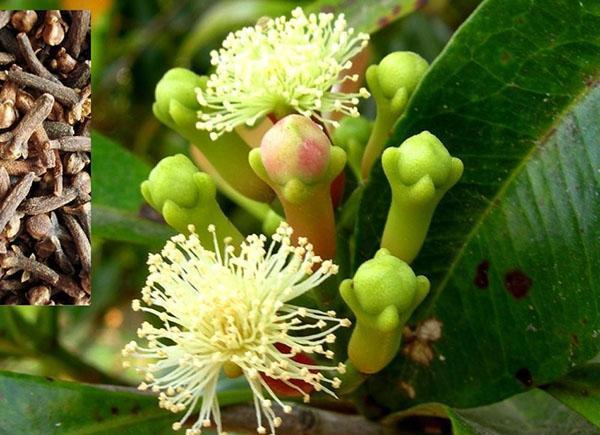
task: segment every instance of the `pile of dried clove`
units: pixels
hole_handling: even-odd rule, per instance
[[[89,132],[91,117],[90,11],[22,10],[18,11],[0,11],[0,304],[65,305],[89,305],[91,289],[91,249],[90,245],[91,195],[90,161],[91,143]]]

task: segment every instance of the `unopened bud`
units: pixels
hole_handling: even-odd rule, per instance
[[[297,114],[292,114],[278,121],[264,136],[260,146],[262,162],[268,175],[275,183],[283,185],[293,179],[297,179],[306,184],[313,184],[319,181],[326,174],[331,156],[331,144],[328,138],[320,127],[308,118]]]
[[[213,245],[212,235],[204,229],[213,224],[217,229],[217,237],[220,241],[227,237],[231,237],[233,243],[237,244],[241,242],[243,238],[239,232],[224,214],[217,203],[216,196],[216,185],[209,175],[203,173],[184,155],[180,154],[163,159],[150,173],[148,179],[142,183],[141,190],[144,197],[151,206],[163,215],[167,223],[181,233],[189,234],[191,225],[198,229],[198,235],[203,245],[209,247]]]
[[[383,369],[396,355],[400,346],[402,335],[402,329],[416,308],[428,294],[430,284],[425,276],[416,276],[408,264],[392,255],[385,249],[380,249],[374,258],[362,264],[358,269],[353,279],[344,280],[339,288],[343,299],[356,316],[356,323],[348,347],[348,355],[354,366],[362,373],[375,373]]]
[[[404,51],[406,52],[397,52],[391,53],[382,59],[377,68],[377,76],[379,85],[383,93],[388,99],[392,99],[396,93],[400,88],[405,88],[408,95],[410,96],[429,67],[427,61],[417,54],[412,52]]]
[[[463,170],[463,164],[458,158],[452,157],[444,146],[434,135],[426,131],[407,139],[399,147],[386,149],[382,157],[383,169],[392,189],[392,200],[382,239],[381,246],[402,260],[412,262],[420,250],[427,233],[430,222],[436,207],[443,196],[461,177]]]

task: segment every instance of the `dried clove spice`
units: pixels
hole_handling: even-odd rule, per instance
[[[91,117],[90,11],[21,10],[17,11],[0,11],[0,305],[81,305],[89,304],[91,288],[91,252],[90,237],[91,215],[91,144],[89,129]]]

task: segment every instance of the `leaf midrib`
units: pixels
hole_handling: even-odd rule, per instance
[[[522,160],[500,186],[496,194],[489,200],[488,205],[484,208],[476,222],[468,233],[439,284],[435,288],[433,295],[422,315],[423,318],[434,309],[437,301],[450,280],[464,255],[468,246],[479,230],[497,203],[499,198],[502,198],[511,186],[513,182],[523,171],[527,166],[532,157],[543,150],[559,125],[564,121],[565,117],[596,85],[592,85],[593,87],[584,86],[581,92],[574,97],[569,105],[567,105],[554,122],[550,124],[548,128],[538,141],[534,141],[530,149],[524,156]],[[537,145],[543,144],[541,148]]]

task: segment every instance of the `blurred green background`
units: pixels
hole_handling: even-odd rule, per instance
[[[175,66],[186,66],[199,73],[207,72],[210,50],[218,47],[227,32],[254,22],[263,15],[282,15],[296,6],[311,3],[306,1],[262,0],[213,1],[199,0],[178,1],[174,0],[22,1],[0,1],[2,9],[63,9],[90,8],[93,12],[92,60],[93,74],[93,129],[126,148],[150,167],[162,157],[179,152],[186,153],[188,145],[180,136],[161,125],[154,117],[151,110],[156,83],[167,70]],[[40,307],[0,307],[0,318],[7,332],[0,336],[0,370],[5,370],[93,382],[110,382],[133,381],[121,368],[120,348],[132,338],[141,319],[129,309],[130,300],[137,296],[146,275],[145,260],[149,247],[93,237],[93,298],[91,307],[44,308]],[[373,57],[398,49],[417,51],[431,62],[443,48],[453,31],[477,5],[477,0],[432,0],[419,10],[388,25],[372,37]],[[223,198],[223,207],[244,230],[251,231],[259,228],[258,224]],[[111,161],[102,161],[102,171],[123,170],[111,167]],[[100,169],[94,158],[93,171]],[[147,209],[138,212],[151,217]],[[137,185],[124,187],[138,190]]]

